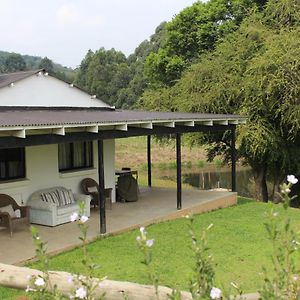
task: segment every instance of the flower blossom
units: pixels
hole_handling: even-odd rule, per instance
[[[210,294],[211,299],[220,299],[221,297],[221,290],[215,287],[212,287]]]
[[[70,217],[70,221],[72,222],[76,221],[78,217],[78,213],[76,212],[74,212]]]
[[[34,283],[35,283],[36,286],[41,286],[45,285],[45,282],[43,278],[37,278]]]
[[[80,222],[85,223],[88,219],[88,217],[84,215],[82,217],[81,215]]]
[[[81,299],[85,299],[87,295],[87,293],[85,289],[86,288],[81,287],[77,289],[75,293],[75,297]]]
[[[149,247],[149,248],[153,246],[154,242],[154,239],[149,239],[151,240],[147,240],[146,243],[147,247]]]
[[[287,181],[290,183],[295,184],[299,181],[298,180],[294,175],[288,175],[287,177]]]

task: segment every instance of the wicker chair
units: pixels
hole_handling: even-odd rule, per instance
[[[13,198],[8,195],[4,194],[0,194],[0,209],[3,207],[10,205],[12,206],[14,211],[18,209],[19,209],[21,213],[21,217],[11,217],[9,213],[7,212],[2,212],[0,211],[0,226],[3,226],[8,228],[10,232],[10,236],[12,237],[13,229],[16,225],[20,224],[24,224],[28,226],[29,226],[30,222],[29,214],[30,214],[29,206],[19,206]]]
[[[99,186],[97,182],[94,179],[90,178],[86,178],[81,181],[81,183],[82,191],[86,194],[92,196],[91,205],[94,205],[94,209],[97,206],[99,206]],[[105,207],[109,209],[112,209],[112,188],[106,188],[104,189],[105,201]]]

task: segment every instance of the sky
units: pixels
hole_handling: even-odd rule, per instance
[[[74,0],[70,1],[62,0],[0,0],[0,50],[44,57],[46,56],[56,62],[69,67],[77,67],[89,49],[96,50],[102,47],[106,49],[114,48],[121,51],[127,55],[131,54],[140,43],[154,33],[156,27],[163,21],[169,21],[184,8],[193,4],[197,0]]]

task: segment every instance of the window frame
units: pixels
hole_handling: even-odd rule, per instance
[[[74,152],[74,142],[72,143],[63,143],[70,145],[70,152],[71,160],[70,158],[71,166],[71,167],[64,168],[60,168],[59,163],[60,162],[59,155],[60,152],[58,148],[58,167],[59,171],[60,172],[64,173],[62,172],[78,171],[92,168],[94,167],[93,142],[91,141],[77,141],[84,144],[84,156],[85,166],[75,167]],[[89,166],[87,163],[87,144],[90,143],[90,152],[91,162]],[[62,144],[58,144],[58,147],[61,145]]]
[[[26,177],[26,160],[25,147],[19,147],[15,148],[8,148],[2,149],[0,150],[5,151],[5,158],[4,162],[5,168],[5,177],[1,178],[0,176],[0,183],[10,181],[21,179],[25,179]],[[20,162],[22,163],[22,174],[17,176],[10,176],[8,175],[9,169],[8,163],[12,161],[11,160],[7,160],[7,152],[11,151],[13,149],[20,149],[21,151],[21,158]]]

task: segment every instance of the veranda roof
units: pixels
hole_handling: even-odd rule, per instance
[[[75,130],[96,133],[102,130],[115,130],[128,131],[128,127],[139,127],[147,129],[152,129],[156,126],[160,126],[174,128],[177,126],[183,126],[194,127],[198,125],[208,126],[221,125],[226,126],[231,124],[237,125],[245,122],[245,118],[237,115],[223,114],[184,113],[180,112],[157,112],[143,111],[121,110],[90,108],[83,109],[67,108],[37,108],[33,109],[10,108],[5,107],[0,110],[0,136],[15,136],[25,138],[27,134],[36,134],[43,130],[49,130],[55,134],[64,135],[66,132]]]

